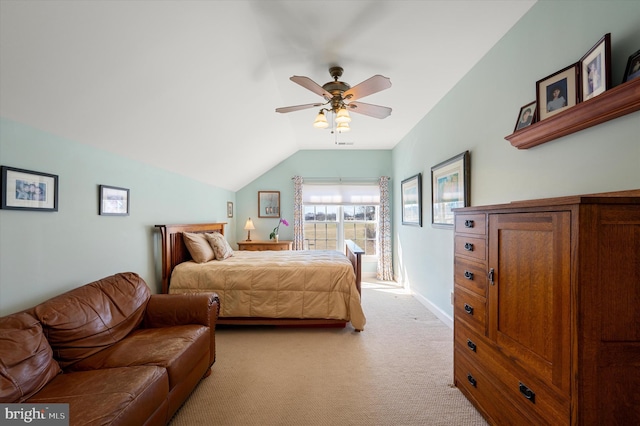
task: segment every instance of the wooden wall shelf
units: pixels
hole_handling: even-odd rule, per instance
[[[527,149],[582,130],[630,113],[640,110],[640,77],[628,82],[623,83],[605,92],[598,96],[576,105],[562,112],[527,127],[505,137],[513,146],[519,149]]]

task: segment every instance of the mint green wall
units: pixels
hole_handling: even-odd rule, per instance
[[[226,202],[235,200],[235,194],[84,145],[60,138],[2,118],[0,122],[0,164],[7,166],[59,175],[59,212],[41,212],[0,210],[0,315],[4,315],[36,304],[61,292],[117,272],[130,271],[139,273],[155,292],[159,291],[160,277],[156,258],[160,243],[154,229],[154,224],[226,221],[229,241],[235,241],[235,219],[226,219]],[[98,188],[100,184],[129,188],[131,200],[131,215],[126,217],[98,216]]]
[[[451,318],[450,294],[453,284],[453,230],[431,228],[431,206],[430,170],[432,166],[466,150],[471,152],[471,205],[480,205],[575,194],[640,188],[640,111],[528,150],[517,150],[503,138],[512,132],[521,106],[535,99],[535,82],[577,61],[608,31],[612,34],[613,84],[618,85],[621,81],[628,56],[640,48],[640,1],[539,1],[504,37],[393,150],[393,187],[398,192],[401,180],[418,172],[423,172],[424,227],[417,228],[400,225],[399,200],[394,201],[396,237],[394,251],[395,273],[421,298]]]
[[[293,183],[291,178],[296,175],[306,178],[332,178],[337,177],[345,179],[354,178],[378,178],[382,176],[391,176],[391,150],[306,150],[297,152],[275,167],[237,192],[236,197],[238,207],[236,227],[236,234],[242,240],[246,239],[247,232],[243,229],[247,218],[251,217],[257,230],[251,232],[252,240],[267,240],[271,231],[278,223],[277,219],[258,218],[258,191],[266,190],[271,191],[281,191],[281,216],[291,222],[293,217]],[[287,227],[281,226],[279,233],[281,239],[289,240],[293,238],[293,231],[292,226]],[[376,272],[368,265],[363,268],[363,272]]]

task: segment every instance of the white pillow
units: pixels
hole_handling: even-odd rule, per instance
[[[223,260],[228,258],[233,255],[233,250],[226,240],[223,235],[217,232],[206,234],[206,238],[214,252],[216,260]]]
[[[205,234],[199,233],[193,233],[183,232],[183,240],[191,256],[196,263],[204,263],[214,259],[215,255],[213,249],[206,239]]]

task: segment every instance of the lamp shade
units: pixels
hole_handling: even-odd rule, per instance
[[[251,218],[249,218],[246,222],[246,223],[244,227],[245,230],[255,230],[255,228]]]
[[[351,122],[351,119],[346,108],[340,108],[337,112],[335,120],[336,123],[347,123]]]
[[[344,122],[340,123],[339,123],[336,128],[338,132],[342,133],[350,131],[350,127],[349,127],[348,123]]]
[[[321,110],[316,117],[316,118],[313,124],[314,127],[323,129],[328,127],[329,125],[325,115],[323,111]]]

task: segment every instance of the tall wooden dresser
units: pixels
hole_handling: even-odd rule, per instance
[[[519,202],[501,205],[455,209],[454,272],[454,376],[456,385],[490,423],[498,425],[621,425],[640,424],[640,190]]]

